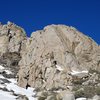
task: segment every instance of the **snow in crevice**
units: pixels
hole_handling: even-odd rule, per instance
[[[88,74],[88,71],[87,70],[79,71],[72,70],[71,73],[71,75],[75,75],[82,74]]]
[[[11,71],[6,69],[2,66],[0,64],[0,72],[4,72],[5,70],[6,74],[12,74],[12,72]]]
[[[80,97],[82,98],[78,98],[75,100],[88,100],[86,98]]]
[[[8,74],[12,74],[12,72],[8,70],[3,70]]]
[[[63,71],[64,70],[61,66],[57,65],[56,64],[56,69],[60,71]]]

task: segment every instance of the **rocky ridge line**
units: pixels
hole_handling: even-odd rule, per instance
[[[97,44],[89,37],[80,32],[76,29],[75,28],[63,25],[51,25],[44,27],[44,29],[39,31],[33,32],[30,38],[29,38],[25,35],[25,31],[21,28],[10,22],[9,21],[7,25],[0,25],[0,64],[6,67],[11,69],[15,74],[14,76],[15,78],[17,73],[18,85],[25,88],[32,87],[36,89],[37,93],[41,92],[44,93],[44,92],[48,95],[52,95],[52,93],[56,92],[57,94],[58,90],[60,94],[60,98],[57,95],[55,100],[59,100],[61,98],[63,98],[63,100],[66,100],[67,96],[66,96],[69,91],[73,93],[73,89],[78,92],[78,89],[82,88],[85,90],[84,86],[88,86],[88,85],[96,87],[99,86],[99,82],[100,60],[100,46]],[[74,88],[78,86],[83,86],[75,90]],[[44,100],[52,100],[50,99],[45,99],[47,98],[46,96]],[[94,96],[96,94],[94,94],[90,96]],[[88,98],[89,97],[83,96],[84,97]],[[39,94],[36,95],[39,96]]]

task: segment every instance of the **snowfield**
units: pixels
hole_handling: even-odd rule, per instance
[[[14,96],[9,92],[7,92],[0,90],[0,100],[16,100],[16,97]]]
[[[0,100],[17,100],[15,99],[19,96],[17,96],[18,95],[24,95],[30,100],[36,100],[38,99],[34,98],[35,93],[34,92],[34,88],[30,88],[30,86],[28,89],[22,88],[17,85],[17,83],[16,79],[12,78],[11,79],[4,77],[1,73],[0,75]],[[2,66],[0,64],[0,72],[1,72],[5,71],[7,75],[8,74],[11,74],[12,72],[6,69]],[[5,82],[1,81],[4,80],[5,80]],[[14,93],[15,95],[16,93],[16,95],[15,97]]]

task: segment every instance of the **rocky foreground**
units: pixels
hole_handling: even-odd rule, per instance
[[[29,89],[22,88],[17,85],[17,82],[15,77],[13,77],[14,75],[14,73],[9,70],[9,68],[4,67],[0,65],[0,100],[36,100],[38,99],[34,97],[35,93],[33,88],[27,88]]]
[[[32,33],[31,37],[29,39],[26,35],[25,30],[20,27],[10,22],[9,22],[5,25],[1,24],[0,27],[0,63],[1,67],[0,72],[1,77],[0,80],[0,91],[2,91],[0,95],[0,99],[5,100],[59,100],[100,100],[100,46],[96,43],[89,37],[80,32],[76,29],[75,28],[63,25],[51,25],[47,26],[42,30],[37,31]],[[10,99],[6,99],[6,96],[5,99],[3,93],[7,93],[7,95],[12,93],[13,94]],[[11,80],[10,79],[16,80],[16,82]]]

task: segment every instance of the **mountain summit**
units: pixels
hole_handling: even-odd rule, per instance
[[[4,66],[8,67],[14,72],[14,76],[17,77],[18,85],[25,88],[31,87],[35,88],[37,93],[37,97],[38,97],[38,93],[42,91],[43,94],[44,90],[47,94],[47,97],[44,96],[45,99],[40,99],[43,100],[75,100],[73,99],[65,99],[63,98],[67,98],[67,92],[74,92],[77,90],[73,90],[77,85],[80,88],[78,89],[83,88],[85,92],[84,86],[88,86],[88,85],[96,87],[99,86],[100,76],[99,78],[100,72],[100,46],[97,44],[89,37],[80,32],[76,29],[74,27],[70,27],[65,25],[51,25],[44,27],[44,29],[32,33],[30,38],[27,37],[25,31],[20,27],[10,22],[9,21],[7,25],[0,25],[0,64]],[[48,95],[53,94],[50,92],[56,92],[56,97],[56,99],[49,99]],[[94,96],[96,92],[90,95]],[[74,95],[77,97],[81,97],[82,96],[78,96]],[[84,98],[87,95],[83,95]],[[57,99],[58,96],[58,98],[62,98],[61,99]]]

